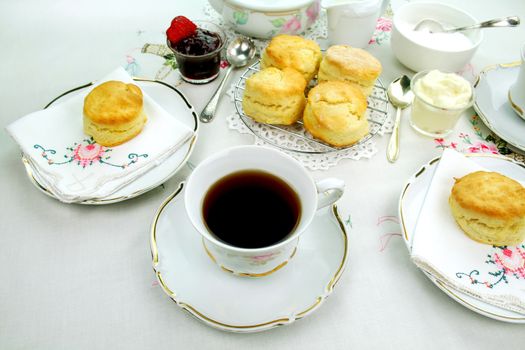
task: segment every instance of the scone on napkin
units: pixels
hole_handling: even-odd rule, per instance
[[[193,134],[192,130],[177,120],[167,112],[144,92],[143,99],[144,112],[148,117],[148,121],[139,135],[123,144],[113,147],[105,147],[97,143],[83,132],[83,106],[85,96],[96,86],[107,81],[114,80],[129,83],[134,82],[124,69],[119,67],[88,90],[64,102],[30,114],[15,121],[6,128],[8,132],[18,144],[35,172],[39,182],[61,201],[69,203],[95,199],[103,199],[130,183],[175,153]]]
[[[434,276],[451,288],[462,292],[490,304],[519,313],[525,314],[525,242],[514,246],[495,246],[479,243],[468,237],[457,224],[454,218],[448,201],[456,178],[460,178],[468,174],[485,169],[458,152],[451,150],[445,150],[434,174],[416,224],[411,253],[413,261],[418,267]]]

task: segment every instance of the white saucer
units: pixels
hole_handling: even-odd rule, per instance
[[[476,96],[476,100],[473,106],[475,110],[483,122],[490,130],[513,146],[525,152],[525,121],[513,110],[508,98],[508,92],[510,87],[517,79],[520,67],[520,62],[513,63],[494,65],[487,67],[481,71],[474,86]]]
[[[158,186],[173,176],[186,163],[192,152],[197,138],[198,125],[197,116],[192,106],[181,92],[172,86],[160,81],[134,78],[137,85],[157,102],[169,113],[194,131],[194,135],[171,156],[159,165],[155,167],[128,185],[122,188],[111,195],[101,200],[86,200],[79,204],[93,204],[97,205],[114,203],[133,198],[146,192]],[[31,164],[23,154],[22,160],[29,178],[34,185],[40,190],[46,194],[54,198],[53,194],[40,184],[37,174],[33,170]],[[72,97],[93,84],[91,83],[75,88],[64,93],[49,103],[46,108],[55,103],[64,101]]]
[[[192,226],[185,211],[183,189],[184,183],[168,197],[159,208],[153,220],[151,232],[151,246],[153,266],[160,284],[165,292],[180,306],[208,325],[227,331],[240,332],[255,332],[267,330],[279,325],[287,325],[310,314],[318,308],[332,291],[344,269],[348,254],[348,241],[344,226],[338,215],[336,205],[320,210],[316,215],[311,225],[301,237],[296,254],[285,267],[268,276],[257,278],[238,277],[223,271],[206,255],[199,233]]]
[[[400,197],[399,206],[399,215],[404,239],[408,249],[411,253],[413,235],[417,219],[427,191],[440,158],[438,157],[423,165],[421,169],[412,176],[404,187]],[[506,310],[479,300],[461,292],[451,289],[433,276],[427,273],[424,273],[430,280],[450,297],[466,307],[482,315],[498,320],[513,323],[525,323],[525,316],[521,314]],[[488,170],[496,171],[520,181],[525,181],[525,167],[522,165],[508,158],[496,155],[482,154],[467,154],[471,159]]]

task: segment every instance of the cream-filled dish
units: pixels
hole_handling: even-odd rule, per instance
[[[411,119],[411,123],[417,130],[432,136],[446,135],[451,132],[463,111],[473,103],[473,90],[470,83],[460,76],[454,73],[445,73],[438,70],[432,70],[427,73],[423,72],[418,73],[414,78],[412,82],[412,87],[415,97],[412,108]]]

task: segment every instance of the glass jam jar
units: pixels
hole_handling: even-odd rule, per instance
[[[226,37],[223,31],[216,25],[210,22],[202,21],[193,21],[197,26],[196,32],[191,36],[174,43],[167,40],[167,44],[175,56],[180,73],[183,79],[189,83],[198,84],[202,84],[207,83],[215,79],[219,74],[220,69],[221,53],[226,41]]]

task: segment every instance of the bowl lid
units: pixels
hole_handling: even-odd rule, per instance
[[[295,10],[301,8],[318,1],[319,0],[225,0],[226,3],[244,9],[248,10],[261,11],[274,12]]]

